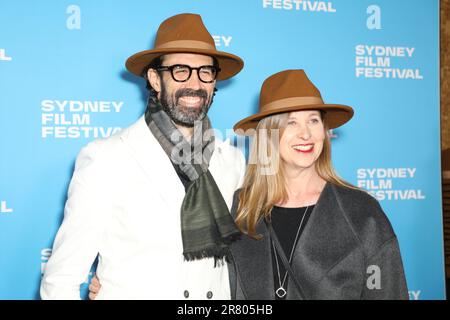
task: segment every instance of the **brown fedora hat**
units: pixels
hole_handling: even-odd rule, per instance
[[[233,127],[237,134],[242,134],[239,129],[246,131],[249,129],[255,129],[259,121],[268,116],[281,113],[305,110],[320,110],[324,111],[324,116],[330,129],[338,127],[342,125],[351,119],[354,113],[352,108],[346,105],[330,104],[325,104],[322,99],[320,92],[308,78],[304,70],[286,70],[275,74],[266,79],[261,87],[259,103],[259,112],[240,121]],[[247,132],[243,134],[252,134]]]
[[[126,68],[135,75],[141,76],[145,69],[153,59],[165,54],[176,53],[191,53],[202,54],[215,57],[218,61],[221,70],[216,78],[219,80],[227,79],[235,75],[242,69],[244,64],[242,59],[235,55],[219,51],[216,49],[214,41],[212,37],[204,25],[200,15],[194,14],[182,13],[171,17],[162,22],[157,32],[154,49],[138,52],[127,59],[126,64]]]

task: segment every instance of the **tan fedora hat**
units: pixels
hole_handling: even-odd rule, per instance
[[[240,121],[234,126],[234,130],[239,134],[244,133],[238,129],[245,130],[254,129],[260,120],[270,115],[288,112],[306,110],[320,110],[324,111],[324,116],[330,129],[338,127],[342,125],[351,119],[354,113],[352,108],[346,105],[330,104],[325,104],[322,99],[320,92],[309,79],[303,70],[286,70],[275,74],[266,79],[261,87],[259,103],[259,112]],[[250,132],[246,133],[243,134],[251,134]]]
[[[242,69],[244,64],[242,59],[235,55],[219,51],[216,49],[214,41],[212,37],[204,25],[200,15],[194,14],[182,13],[171,17],[162,22],[157,32],[154,49],[138,52],[127,59],[126,64],[126,68],[135,75],[141,76],[145,69],[153,59],[165,54],[176,53],[191,53],[202,54],[215,57],[218,61],[221,70],[216,78],[219,80],[227,79],[235,75]]]

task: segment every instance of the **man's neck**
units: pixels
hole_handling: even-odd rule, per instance
[[[174,124],[178,130],[182,133],[186,140],[190,141],[190,139],[193,134],[193,128],[191,127],[187,127],[179,125],[174,123]]]

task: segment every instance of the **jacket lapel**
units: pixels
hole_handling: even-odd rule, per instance
[[[292,267],[299,281],[307,299],[314,299],[315,294],[314,289],[319,281],[323,279],[332,268],[351,252],[358,247],[359,243],[344,214],[341,208],[332,184],[327,183],[308,221],[296,247],[292,263]],[[293,285],[288,285],[287,299],[298,299],[299,297]]]
[[[255,232],[263,237],[259,240],[255,240],[243,235],[241,239],[236,244],[232,244],[231,249],[235,259],[236,274],[241,278],[240,285],[247,298],[251,300],[270,300],[274,298],[274,287],[272,267],[272,260],[270,252],[270,243],[269,234],[264,222],[259,222]]]
[[[134,125],[127,129],[121,134],[121,138],[131,155],[136,160],[136,164],[140,167],[151,183],[158,186],[153,190],[157,190],[163,200],[168,207],[172,208],[173,212],[179,212],[181,203],[184,197],[185,193],[184,187],[181,182],[170,160],[160,145],[147,126],[143,115]]]

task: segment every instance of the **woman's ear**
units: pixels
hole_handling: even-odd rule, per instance
[[[159,93],[161,90],[161,79],[158,73],[155,69],[150,68],[147,72],[147,78],[151,86],[155,91]]]

